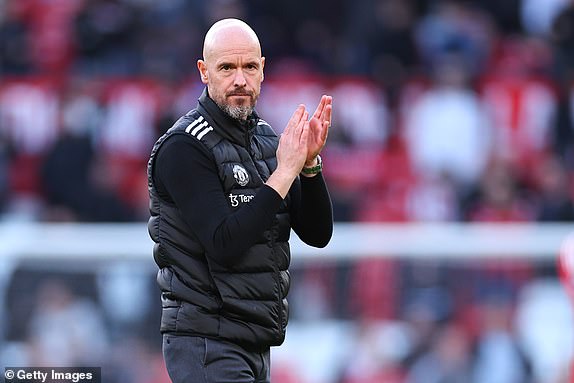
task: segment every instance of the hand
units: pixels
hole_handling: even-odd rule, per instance
[[[293,182],[301,171],[305,163],[308,150],[309,125],[308,117],[309,117],[304,105],[299,105],[289,121],[280,138],[276,154],[277,162],[277,168],[271,175],[265,184],[272,188],[283,198],[285,198]]]
[[[332,105],[332,96],[322,95],[320,102],[309,122],[309,136],[307,144],[307,151],[306,166],[314,166],[317,155],[319,155],[326,142],[329,129],[331,125]]]
[[[295,176],[299,174],[305,163],[307,157],[308,147],[309,128],[310,124],[307,120],[309,115],[304,105],[299,105],[292,116],[287,125],[280,138],[277,153],[278,169],[284,170]]]

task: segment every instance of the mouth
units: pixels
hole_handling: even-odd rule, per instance
[[[230,98],[239,98],[237,99],[251,98],[250,95],[242,95],[234,94],[236,95],[231,95],[227,97]]]
[[[229,97],[252,97],[251,93],[239,92],[233,92],[235,93],[230,93],[226,96]]]

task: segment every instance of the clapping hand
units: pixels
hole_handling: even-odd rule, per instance
[[[325,144],[327,139],[329,129],[331,125],[332,105],[332,96],[323,95],[316,109],[309,122],[309,135],[307,141],[307,157],[305,166],[311,166],[315,165],[317,155],[318,156]]]
[[[281,135],[277,152],[278,168],[286,170],[294,176],[300,172],[306,161],[308,150],[308,144],[310,128],[310,124],[308,120],[309,114],[305,109],[305,105],[299,105],[293,114],[286,127]]]

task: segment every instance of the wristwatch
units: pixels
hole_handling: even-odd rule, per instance
[[[300,171],[304,174],[309,175],[313,175],[318,173],[322,171],[323,165],[322,160],[320,155],[317,155],[317,165],[310,167],[303,167],[302,171]]]

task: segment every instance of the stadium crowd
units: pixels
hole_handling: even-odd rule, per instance
[[[257,110],[275,128],[280,130],[294,107],[327,91],[334,96],[335,112],[329,145],[325,148],[324,171],[334,200],[335,220],[357,222],[572,222],[574,217],[574,5],[571,0],[330,0],[269,2],[262,0],[0,0],[0,219],[57,222],[134,222],[147,220],[148,208],[145,167],[152,143],[183,113],[194,106],[202,88],[195,69],[205,30],[217,19],[234,16],[248,21],[260,37],[266,61],[266,76]],[[517,311],[516,300],[536,275],[554,275],[553,266],[511,261],[476,266],[366,259],[336,269],[308,266],[294,270],[297,288],[291,293],[295,319],[321,318],[354,319],[357,324],[356,349],[345,366],[339,366],[338,382],[481,382],[558,382],[561,371],[540,375],[548,365],[536,365],[518,345],[511,324]],[[29,326],[8,337],[42,340],[42,321],[56,323],[48,314],[60,311],[92,317],[84,342],[115,338],[85,303],[75,306],[71,293],[61,286],[50,285]],[[136,365],[161,382],[149,369],[159,361],[156,349],[133,337],[128,345],[114,342],[114,351],[128,359],[124,349],[131,347],[143,355],[139,363],[127,360],[117,366]],[[400,342],[395,332],[379,331],[374,322],[393,319],[409,328],[410,344],[403,349],[386,349],[379,343]],[[288,368],[277,371],[276,383],[307,382]],[[119,380],[146,383],[140,375]],[[12,322],[22,324],[29,321],[13,313]],[[377,343],[380,334],[391,337]]]
[[[292,105],[327,89],[333,93],[338,104],[325,170],[336,199],[336,219],[342,221],[571,221],[574,217],[571,180],[574,158],[572,146],[573,123],[572,70],[574,66],[572,26],[574,11],[570,1],[430,1],[369,0],[271,4],[263,1],[235,1],[53,0],[3,1],[0,28],[0,45],[1,203],[3,214],[41,220],[110,221],[140,221],[148,212],[141,164],[147,159],[150,143],[182,113],[194,105],[201,88],[194,67],[201,49],[201,34],[212,21],[228,15],[247,19],[262,36],[263,51],[268,58],[266,89],[259,104],[262,113],[280,130]]]

